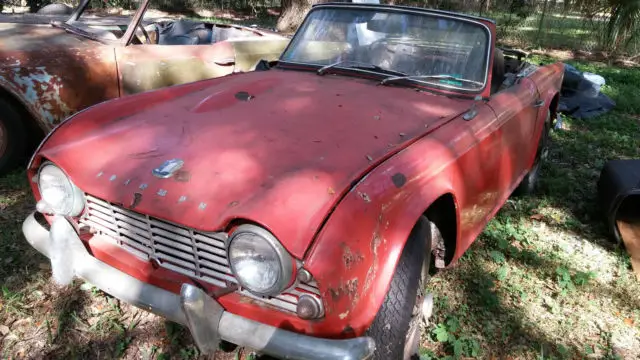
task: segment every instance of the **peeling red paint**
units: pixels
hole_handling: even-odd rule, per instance
[[[67,117],[92,105],[130,93],[226,75],[234,71],[250,71],[256,63],[255,58],[276,59],[289,41],[286,37],[258,30],[246,28],[253,36],[244,36],[241,41],[233,43],[226,40],[208,45],[161,45],[133,44],[126,46],[118,43],[108,44],[83,37],[52,26],[17,23],[0,23],[0,31],[3,37],[0,43],[0,59],[3,64],[0,70],[0,86],[18,99],[30,113],[43,131],[47,132]],[[231,60],[231,66],[216,65],[215,59]],[[242,32],[244,28],[239,27],[233,31]],[[97,21],[110,21],[106,18]]]
[[[362,253],[358,252],[355,253],[351,251],[351,250],[348,245],[343,243],[343,254],[342,259],[344,264],[347,269],[349,269],[355,264],[360,262],[364,260]]]

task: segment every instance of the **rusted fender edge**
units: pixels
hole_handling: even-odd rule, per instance
[[[350,191],[341,201],[322,229],[305,259],[305,267],[316,277],[326,306],[325,321],[340,327],[344,337],[361,336],[373,320],[386,295],[400,255],[413,226],[433,202],[444,194],[451,194],[456,202],[460,193],[462,177],[455,163],[457,156],[453,151],[436,139],[429,137],[402,151],[376,168]]]
[[[0,75],[0,88],[5,91],[23,107],[36,122],[38,125],[45,133],[51,130],[51,126],[47,126],[46,123],[40,115],[39,110],[38,112],[37,107],[26,101],[26,100],[23,94],[17,87]]]

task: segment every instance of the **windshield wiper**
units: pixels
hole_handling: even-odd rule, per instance
[[[326,71],[336,67],[339,67],[349,69],[372,70],[380,73],[400,76],[402,77],[408,74],[401,72],[383,68],[379,66],[373,64],[347,60],[339,61],[322,67],[317,70],[317,75],[325,75]],[[343,66],[345,65],[351,65],[349,66]]]
[[[483,83],[467,79],[455,77],[455,76],[443,74],[438,75],[422,75],[400,76],[394,76],[388,77],[382,80],[381,80],[380,84],[383,85],[393,82],[404,80],[425,80],[432,79],[445,80],[458,81],[464,83],[472,84],[481,87],[484,85]]]

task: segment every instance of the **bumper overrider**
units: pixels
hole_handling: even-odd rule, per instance
[[[342,340],[324,339],[299,334],[257,322],[229,312],[225,311],[219,303],[200,289],[190,284],[183,284],[180,295],[146,283],[100,261],[89,254],[72,225],[63,217],[56,217],[49,230],[39,223],[32,212],[23,223],[23,232],[28,242],[37,250],[50,259],[61,259],[65,261],[52,261],[52,272],[59,277],[66,274],[84,279],[109,294],[121,300],[188,327],[198,347],[203,354],[210,354],[216,351],[221,340],[250,348],[266,354],[287,359],[369,359],[376,347],[372,338],[364,337]]]

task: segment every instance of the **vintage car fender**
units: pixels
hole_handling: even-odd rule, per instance
[[[349,191],[333,212],[305,257],[305,266],[317,279],[326,307],[325,311],[326,321],[332,324],[332,328],[340,327],[344,337],[361,335],[371,324],[386,295],[400,255],[414,225],[434,201],[446,194],[451,195],[456,203],[462,179],[460,172],[454,164],[456,157],[450,149],[436,139],[427,136],[392,157],[374,169]],[[465,249],[456,247],[456,255]],[[456,224],[461,220],[456,212]]]
[[[5,69],[0,69],[0,97],[3,96],[2,90],[9,95],[9,100],[16,100],[30,115],[35,120],[39,127],[45,131],[49,131],[43,118],[43,115],[37,98],[32,101],[27,101],[25,92],[6,79],[4,75]]]

